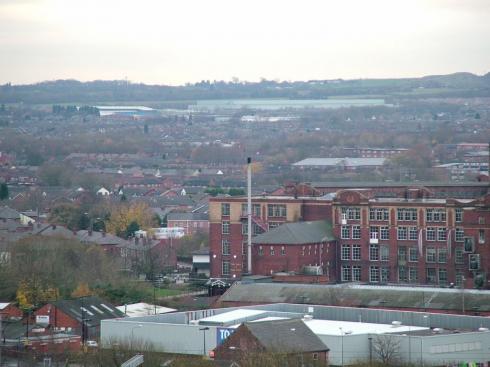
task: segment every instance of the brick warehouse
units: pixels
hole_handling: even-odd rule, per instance
[[[448,188],[441,185],[441,193],[435,185],[429,189],[422,187],[406,187],[395,196],[392,192],[384,198],[382,192],[376,189],[356,188],[340,190],[336,194],[319,197],[261,196],[252,198],[253,208],[253,246],[252,273],[265,275],[278,270],[298,272],[298,267],[314,265],[299,247],[294,250],[277,242],[271,255],[269,247],[270,242],[262,244],[263,250],[259,251],[261,234],[287,222],[297,222],[327,220],[332,226],[334,241],[329,242],[329,254],[319,264],[330,282],[360,282],[377,284],[398,283],[427,284],[446,286],[452,284],[488,288],[490,260],[490,194],[474,198],[443,198]],[[246,245],[247,238],[246,207],[246,197],[220,197],[210,199],[210,230],[211,276],[218,278],[239,279],[247,272]],[[294,269],[277,268],[277,264],[286,262],[297,264]],[[456,188],[451,187],[457,196]]]

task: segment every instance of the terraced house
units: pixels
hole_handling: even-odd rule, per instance
[[[252,275],[273,275],[277,273],[299,274],[307,272],[314,268],[331,283],[346,282],[356,282],[374,284],[416,284],[446,286],[463,286],[469,288],[489,288],[490,250],[490,193],[476,198],[442,198],[437,190],[420,187],[408,187],[396,195],[384,195],[375,189],[355,188],[344,189],[324,196],[266,196],[252,198],[252,220],[253,226]],[[245,197],[218,197],[210,200],[210,238],[211,276],[216,278],[239,279],[245,274],[249,274],[247,267],[247,206]]]

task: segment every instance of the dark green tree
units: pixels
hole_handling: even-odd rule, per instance
[[[135,235],[133,234],[140,229],[140,228],[139,224],[135,221],[133,221],[127,226],[125,236],[127,238],[128,238]]]
[[[8,187],[6,183],[1,183],[0,186],[0,201],[8,199],[9,195],[9,192]]]

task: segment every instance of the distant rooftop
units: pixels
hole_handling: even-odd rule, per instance
[[[292,164],[295,166],[344,166],[353,167],[370,166],[379,166],[383,165],[386,159],[384,158],[308,158]]]

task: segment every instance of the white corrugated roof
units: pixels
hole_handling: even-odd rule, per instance
[[[157,306],[146,303],[135,303],[131,304],[119,306],[115,307],[120,311],[124,313],[129,317],[136,317],[152,315],[157,314],[162,314],[176,311],[176,309],[169,308],[156,305]]]
[[[312,319],[314,320],[304,320],[304,322],[316,335],[329,335],[338,336],[350,334],[352,335],[371,334],[383,334],[418,331],[423,330],[428,330],[428,327],[423,327],[403,325],[380,324],[357,322],[326,320]]]
[[[256,316],[261,314],[265,314],[267,311],[256,310],[244,309],[235,310],[204,318],[198,321],[202,322],[225,323],[232,322],[236,320],[246,319],[247,318]]]

